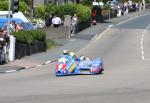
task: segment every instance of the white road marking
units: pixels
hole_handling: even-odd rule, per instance
[[[92,41],[96,39],[98,35],[97,34],[90,40]]]
[[[47,61],[43,64],[47,64],[51,63],[51,60]]]
[[[143,61],[146,60],[150,60],[150,59],[145,58],[144,47],[144,37],[146,33],[150,27],[150,26],[149,24],[143,32],[141,36],[140,45],[141,45],[140,49],[141,47],[141,58]]]
[[[109,30],[112,26],[119,25],[121,24],[129,21],[136,18],[147,15],[150,15],[150,13],[146,14],[144,14],[137,16],[136,16],[132,18],[130,18],[119,23],[114,25],[109,25],[106,30],[101,33],[97,36],[96,35],[96,39],[94,36],[94,40],[92,37],[92,41],[87,45],[77,52],[79,53],[83,51],[91,45],[91,43],[92,43],[98,39],[99,38],[101,38],[105,33],[106,35],[107,30],[108,32]],[[142,35],[142,43],[141,43],[143,46],[144,36],[145,35]],[[143,53],[142,60],[146,59],[144,57],[144,51],[141,53]],[[143,50],[145,49],[140,49]],[[149,24],[149,26],[150,26],[150,25]]]
[[[137,16],[136,16],[132,18],[130,18],[121,22],[115,25],[119,25],[126,22],[131,20],[142,16],[149,15],[150,13],[146,14],[144,14]]]
[[[109,27],[113,27],[115,25],[109,25]]]
[[[95,37],[97,38],[95,38],[87,45],[78,51],[78,53],[82,52],[82,51],[86,50],[86,48],[90,47],[90,45],[98,39],[101,38],[105,33],[106,35],[106,32],[110,29],[109,25],[106,30],[101,33],[97,36]]]
[[[119,25],[128,21],[132,20],[134,18],[130,18],[130,19],[125,20],[115,25]],[[135,18],[136,18],[136,17],[135,16]]]
[[[16,71],[18,70],[8,70],[10,71],[5,71],[5,73],[17,72]]]
[[[41,67],[43,65],[36,65],[36,67]]]

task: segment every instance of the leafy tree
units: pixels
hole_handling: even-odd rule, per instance
[[[22,2],[21,1],[19,5],[20,11],[22,11],[24,14],[26,10],[27,11],[28,11],[28,7],[26,3],[23,1]]]
[[[8,10],[8,1],[4,0],[0,0],[0,10]]]
[[[8,11],[8,7],[9,3],[8,5],[8,0],[0,0],[0,10],[4,11]],[[19,5],[20,12],[21,10],[24,14],[24,12],[29,10],[28,9],[27,7],[28,7],[24,0],[20,0]]]

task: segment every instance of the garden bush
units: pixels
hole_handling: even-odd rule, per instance
[[[46,33],[39,29],[40,30],[24,30],[17,32],[13,32],[12,34],[16,37],[16,41],[27,44],[33,44],[36,40],[41,41],[45,41],[46,39]]]
[[[55,14],[62,18],[63,19],[64,19],[64,15],[72,15],[76,13],[76,5],[74,4],[63,4],[65,5],[61,5],[56,8]]]
[[[90,17],[91,19],[91,8],[87,7],[89,6],[84,6],[79,4],[77,5],[76,6],[76,13],[78,17],[79,22],[83,22],[89,20]]]
[[[15,38],[16,36],[15,52],[15,58],[18,59],[22,58],[22,57],[31,55],[37,53],[42,52],[46,52],[47,48],[46,33],[39,29],[37,30],[28,30],[24,31],[24,30],[17,32],[13,32],[12,34]],[[51,46],[52,45],[55,43],[51,42]]]
[[[12,33],[15,38],[16,36],[16,41],[20,43],[31,45],[33,45],[37,43],[38,42],[45,42],[47,45],[47,49],[49,49],[54,46],[57,45],[52,39],[46,39],[46,34],[43,30],[39,29],[35,30],[31,30],[25,31],[14,32]]]

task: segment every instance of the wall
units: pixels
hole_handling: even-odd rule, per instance
[[[50,27],[48,27],[44,28],[45,33],[46,31],[47,38],[54,39],[66,38],[66,40],[69,36],[69,28],[64,26],[61,26],[57,28],[55,28],[52,26]]]

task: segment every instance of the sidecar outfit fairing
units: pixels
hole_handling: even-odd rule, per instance
[[[103,69],[104,71],[103,65],[103,61],[99,58],[97,58],[93,60],[85,60],[81,61],[77,60],[76,59],[71,57],[68,55],[62,55],[62,57],[57,61],[56,66],[55,73],[56,71],[56,76],[72,75],[75,74],[98,74],[102,73]]]

